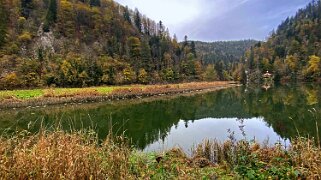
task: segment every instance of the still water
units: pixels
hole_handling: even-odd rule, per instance
[[[33,132],[37,132],[41,126],[48,128],[60,125],[66,130],[73,129],[94,128],[100,139],[104,139],[110,131],[117,135],[123,134],[132,140],[132,144],[138,149],[148,151],[155,151],[162,150],[177,146],[189,151],[191,147],[205,139],[217,139],[221,141],[225,141],[232,132],[237,139],[244,138],[272,144],[280,141],[289,145],[289,139],[298,135],[317,137],[317,123],[321,133],[321,86],[303,85],[294,85],[290,86],[277,86],[266,90],[259,87],[236,87],[209,93],[190,96],[180,96],[155,99],[134,100],[117,102],[108,102],[91,104],[55,106],[34,108],[27,108],[15,110],[0,110],[0,132],[10,132],[26,130]]]

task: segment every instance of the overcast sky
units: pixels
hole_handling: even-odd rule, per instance
[[[222,40],[256,39],[261,40],[266,39],[271,31],[276,28],[286,17],[294,15],[297,10],[306,6],[311,0],[115,0],[123,5],[127,6],[132,9],[138,8],[141,13],[146,15],[157,22],[161,20],[164,22],[165,26],[169,28],[172,35],[174,32],[181,41],[186,34],[191,40],[213,41]]]

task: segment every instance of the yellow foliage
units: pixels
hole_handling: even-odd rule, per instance
[[[32,38],[32,36],[30,32],[25,31],[25,32],[22,33],[18,38],[19,41],[22,42],[30,42]]]
[[[298,58],[295,56],[291,55],[287,57],[285,61],[287,65],[290,69],[292,72],[296,71],[298,67]]]
[[[309,57],[308,68],[308,72],[313,73],[321,72],[320,71],[320,58],[314,55]]]

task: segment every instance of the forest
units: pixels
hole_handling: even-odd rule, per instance
[[[276,30],[271,33],[271,35],[266,42],[258,43],[247,51],[245,57],[242,62],[249,73],[249,80],[252,82],[260,82],[262,73],[264,73],[268,71],[273,73],[275,82],[306,81],[320,81],[321,69],[320,56],[321,58],[321,1],[317,0],[310,3],[304,8],[298,11],[295,16],[288,18],[280,24]]]
[[[192,48],[190,42],[179,44],[175,35],[171,36],[168,30],[161,21],[157,23],[142,14],[137,10],[132,10],[111,0],[2,0],[0,6],[0,89],[45,87],[57,86],[62,87],[80,87],[106,85],[117,85],[137,83],[143,84],[200,80],[206,79],[206,73],[203,73],[203,67],[201,60],[197,58],[195,49]]]
[[[44,87],[82,87],[106,85],[174,83],[180,82],[226,80],[262,82],[262,74],[268,71],[272,73],[276,82],[303,81],[319,81],[321,73],[320,64],[321,50],[321,1],[313,1],[305,8],[299,10],[295,16],[287,18],[271,35],[266,42],[251,40],[206,43],[198,41],[190,41],[186,35],[182,42],[178,42],[176,35],[171,35],[162,21],[156,22],[141,14],[138,9],[132,10],[111,0],[1,0],[0,5],[0,89],[14,89]],[[245,72],[249,72],[248,78]]]

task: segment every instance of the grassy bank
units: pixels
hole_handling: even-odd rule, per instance
[[[174,149],[161,153],[146,153],[138,152],[126,145],[124,137],[114,138],[108,137],[103,143],[99,143],[95,133],[90,131],[86,132],[78,132],[66,133],[58,130],[54,132],[41,131],[38,135],[29,135],[26,133],[0,139],[0,176],[5,179],[213,179],[217,178],[222,179],[235,179],[239,178],[254,179],[321,179],[321,150],[312,140],[301,138],[295,139],[290,147],[286,150],[280,145],[276,145],[272,147],[267,146],[245,141],[236,142],[232,140],[224,143],[220,143],[216,141],[206,141],[195,147],[192,156],[187,156],[181,149]]]
[[[73,103],[94,102],[110,100],[129,99],[136,98],[140,98],[154,96],[158,96],[182,93],[187,93],[202,90],[213,90],[231,87],[234,82],[194,82],[192,83],[173,84],[163,85],[142,85],[120,86],[97,87],[81,88],[58,88],[42,89],[24,90],[4,91],[0,91],[0,108],[24,107],[27,106],[39,106],[56,104]]]

